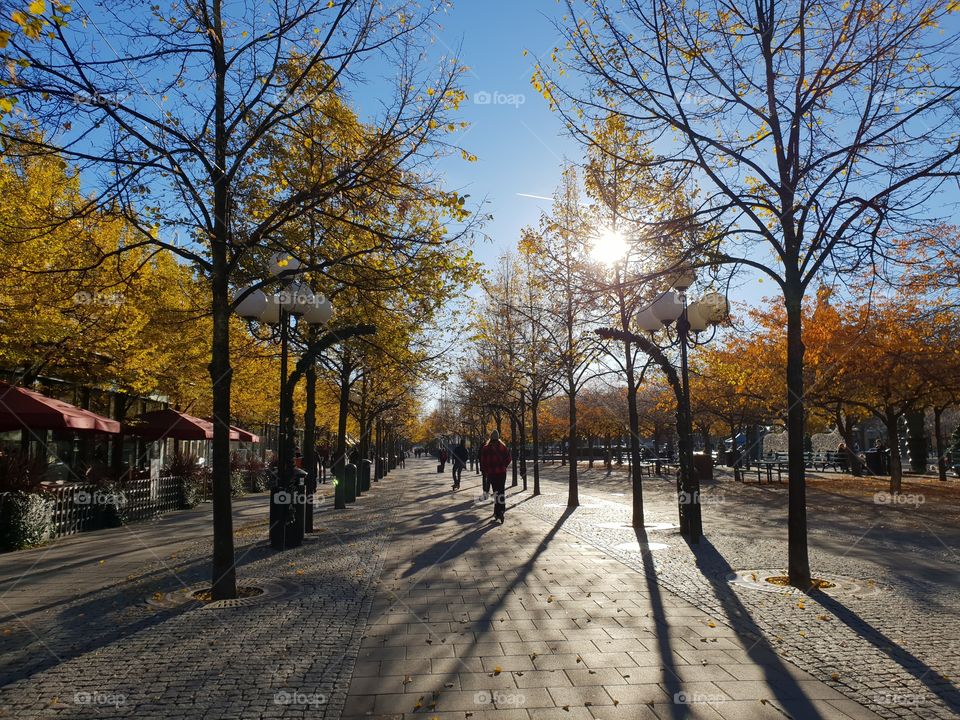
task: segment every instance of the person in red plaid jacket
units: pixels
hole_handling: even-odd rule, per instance
[[[494,495],[494,518],[503,524],[505,512],[505,492],[506,472],[513,459],[506,445],[502,442],[498,431],[494,430],[491,434],[489,441],[481,447],[479,460],[481,472],[489,479]]]

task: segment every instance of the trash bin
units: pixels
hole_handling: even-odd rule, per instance
[[[870,448],[864,454],[866,467],[870,474],[875,475],[879,475],[883,474],[882,452],[875,448]]]
[[[335,509],[346,509],[346,492],[344,465],[334,464],[332,471],[334,487],[334,505]]]
[[[699,480],[713,480],[713,459],[711,455],[707,453],[693,453],[693,466]]]
[[[346,503],[352,503],[356,501],[357,497],[357,467],[349,462],[344,468],[345,499]]]
[[[371,488],[371,468],[372,464],[370,460],[365,458],[360,461],[359,468],[359,479],[361,492],[368,492]]]
[[[271,545],[274,549],[283,550],[302,545],[304,535],[306,490],[305,475],[295,476],[293,482],[290,487],[272,487],[270,493],[270,539]]]

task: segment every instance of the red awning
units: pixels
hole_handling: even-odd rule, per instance
[[[243,442],[259,443],[260,439],[258,435],[244,429],[235,426],[231,426],[231,430],[237,432],[239,436],[239,440]]]
[[[171,409],[164,409],[141,414],[129,422],[124,424],[124,432],[133,435],[153,440],[171,439],[182,440],[207,440],[213,438],[213,424],[206,420],[199,418]],[[231,441],[239,439],[239,434],[231,429],[230,436]]]
[[[70,430],[82,432],[99,432],[117,435],[121,430],[120,423],[62,401],[46,397],[42,394],[0,381],[0,431],[31,429],[38,430]]]

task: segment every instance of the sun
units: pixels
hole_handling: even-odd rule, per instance
[[[590,254],[591,259],[600,263],[611,265],[623,258],[629,249],[629,244],[621,232],[606,227],[592,239]]]

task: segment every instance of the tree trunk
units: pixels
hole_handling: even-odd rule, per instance
[[[593,469],[594,465],[594,446],[595,442],[593,434],[589,434],[587,439],[588,447],[588,468]]]
[[[852,426],[854,422],[848,417],[844,416],[838,405],[835,414],[835,419],[838,431],[841,435],[844,442],[847,465],[850,469],[851,474],[858,477],[862,476],[863,472],[863,466],[859,456],[854,450],[855,445]]]
[[[212,448],[213,500],[213,547],[211,592],[213,600],[232,599],[237,596],[232,518],[229,445],[232,373],[229,342],[230,316],[228,248],[230,244],[230,194],[225,170],[227,166],[228,134],[226,119],[226,63],[220,2],[215,2],[212,9],[210,43],[214,68],[214,120],[213,127],[214,161],[211,171],[213,186],[213,232],[210,238],[211,256],[212,334],[210,372],[212,382],[213,432]]]
[[[515,488],[518,484],[518,424],[515,415],[511,414],[511,449],[513,457],[513,461],[511,465],[511,475],[512,479],[511,486]]]
[[[805,590],[809,589],[811,581],[807,540],[807,519],[804,450],[805,421],[803,368],[805,349],[802,336],[802,290],[798,278],[791,278],[789,271],[785,298],[787,317],[787,416],[789,485],[788,534],[788,572],[791,585]]]
[[[225,244],[214,243],[213,254],[212,296],[213,336],[209,370],[212,382],[213,402],[212,478],[213,491],[212,506],[213,521],[212,596],[215,600],[235,598],[237,593],[234,551],[230,473],[229,424],[231,400],[231,374],[229,336],[230,307],[229,302]]]
[[[942,432],[942,414],[945,408],[941,407],[934,407],[934,420],[938,475],[940,481],[947,481],[947,470],[944,443]]]
[[[522,480],[523,491],[528,490],[527,472],[527,461],[526,454],[527,440],[526,417],[526,398],[525,393],[521,391],[520,396],[518,425],[519,433],[519,453],[520,473]]]
[[[119,479],[121,475],[121,470],[123,458],[123,443],[122,436],[113,436],[111,439],[111,453],[109,465],[111,474],[114,479]],[[127,396],[119,392],[115,392],[113,395],[112,419],[124,422],[127,410]],[[28,433],[25,431],[21,433],[22,437],[30,438]],[[21,449],[26,453],[26,447]]]
[[[928,443],[925,430],[925,414],[924,410],[911,409],[906,415],[907,446],[910,469],[913,473],[923,473],[927,470]]]
[[[345,480],[346,450],[346,432],[349,408],[350,376],[352,369],[348,356],[345,354],[342,360],[340,371],[340,391],[338,417],[338,425],[336,449],[332,463],[332,473],[335,485],[335,507],[339,509],[345,509],[346,505],[344,484]]]
[[[569,423],[568,458],[569,463],[568,508],[575,508],[579,506],[578,487],[578,452],[576,390],[573,378],[571,373],[568,378]]]
[[[317,486],[316,431],[316,368],[312,362],[304,372],[305,380],[306,404],[304,416],[303,467],[307,473],[306,483],[307,501],[305,508],[305,532],[313,532],[313,510],[314,496]]]
[[[539,433],[539,401],[536,399],[531,399],[531,406],[532,432],[533,468],[534,488],[533,493],[535,496],[540,495],[540,456]]]
[[[885,410],[885,423],[887,431],[890,472],[890,494],[900,494],[902,487],[902,466],[899,443],[899,412],[888,406]]]

